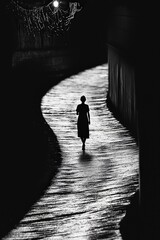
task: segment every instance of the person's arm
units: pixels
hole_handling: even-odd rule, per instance
[[[88,122],[90,125],[90,111],[89,113],[90,110],[88,104],[87,106],[87,112]]]
[[[91,123],[90,119],[89,106],[88,107],[87,115],[88,117],[88,123],[90,124]]]
[[[90,125],[90,114],[88,110],[88,122]]]
[[[76,114],[79,115],[79,112],[78,107],[77,105]]]

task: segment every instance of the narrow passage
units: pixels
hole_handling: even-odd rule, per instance
[[[125,213],[125,208],[129,201],[129,197],[138,189],[138,148],[134,140],[129,133],[113,116],[106,106],[106,97],[108,85],[108,65],[104,64],[70,77],[64,80],[54,87],[46,94],[42,100],[42,111],[45,118],[57,136],[62,152],[62,163],[58,172],[51,185],[46,191],[43,197],[33,206],[31,210],[20,223],[18,227],[11,232],[5,239],[8,240],[36,239],[55,240],[73,240],[95,240],[99,239],[122,240],[119,230],[119,223]],[[84,153],[81,149],[81,142],[77,135],[76,121],[77,123],[76,107],[80,102],[80,95],[85,95],[87,99],[86,103],[90,106],[91,123],[90,128],[90,138],[86,140],[86,149]]]

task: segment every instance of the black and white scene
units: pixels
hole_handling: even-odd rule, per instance
[[[160,154],[160,98],[159,78],[160,60],[160,20],[159,7],[157,1],[119,0],[0,0],[0,47],[1,111],[1,149],[0,172],[0,240],[159,240],[160,218],[160,170],[159,166]]]

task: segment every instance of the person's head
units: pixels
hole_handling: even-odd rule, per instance
[[[80,100],[81,100],[83,104],[86,100],[86,98],[83,94],[83,96],[81,96]]]

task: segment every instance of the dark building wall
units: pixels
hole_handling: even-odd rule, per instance
[[[110,10],[108,14],[108,23],[109,21],[108,28],[108,35],[107,42],[122,50],[126,52],[128,56],[134,54],[135,44],[135,36],[137,29],[136,30],[137,18],[137,13],[136,8],[133,4],[127,5],[127,3],[120,3],[123,1],[119,1],[119,4],[118,2],[110,6]]]
[[[134,118],[137,119],[137,130],[139,150],[139,167],[140,174],[139,183],[139,197],[132,201],[133,205],[129,206],[126,216],[122,222],[123,239],[129,240],[136,239],[157,239],[159,230],[158,225],[158,216],[160,212],[160,208],[159,204],[160,200],[160,172],[158,167],[160,154],[159,141],[160,128],[159,127],[160,106],[159,83],[159,54],[160,50],[159,43],[159,25],[160,21],[158,11],[158,7],[153,0],[153,4],[140,2],[135,9],[134,4],[127,5],[127,1],[122,1],[117,5],[112,6],[112,10],[109,17],[109,24],[108,39],[109,49],[108,53],[109,63],[109,87],[108,100],[111,107],[113,106],[114,111],[118,112],[118,116],[125,125],[125,119],[122,117],[126,115],[130,125]],[[121,104],[125,101],[125,105],[122,109]],[[122,76],[120,73],[122,68]]]
[[[111,46],[108,46],[108,53],[109,75],[109,82],[108,101],[107,101],[110,108],[114,113],[117,118],[123,123],[123,125],[130,129],[130,131],[135,135],[133,136],[137,137],[137,115],[136,102],[135,81],[135,68],[133,64],[128,63],[125,59],[119,52],[117,49]]]
[[[108,101],[108,105],[123,124],[130,129],[136,138],[137,132],[137,112],[136,108],[135,75],[135,57],[136,41],[135,37],[136,31],[136,13],[135,9],[130,6],[122,5],[115,5],[112,9],[109,16],[108,33],[108,40],[107,38],[108,46],[108,53],[109,75],[109,82]]]

